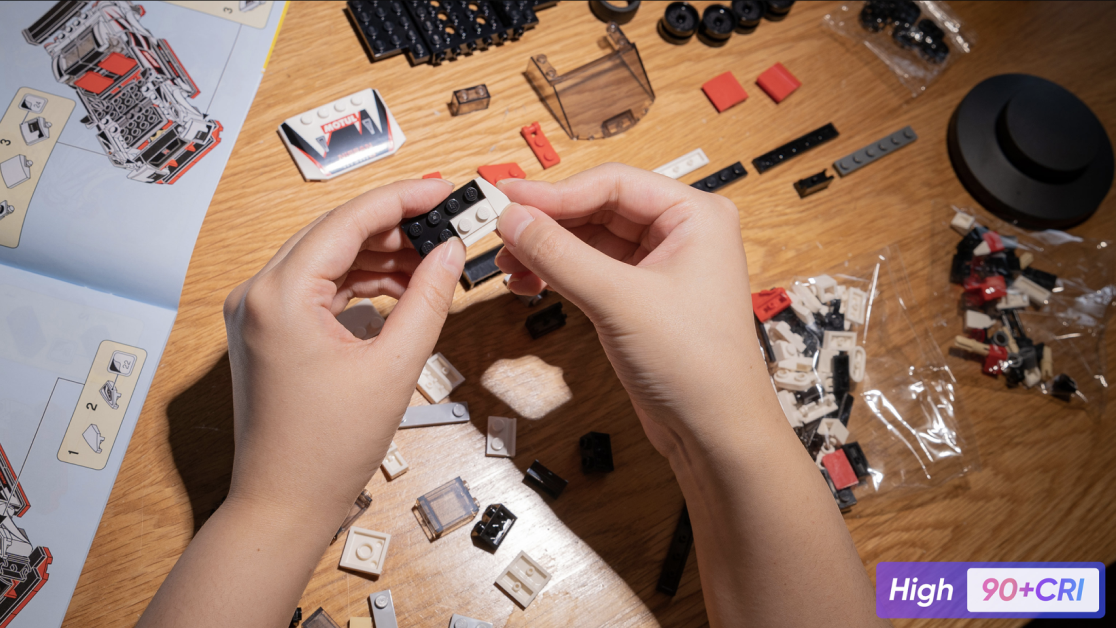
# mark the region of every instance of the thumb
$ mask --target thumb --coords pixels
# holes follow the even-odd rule
[[[513,203],[505,208],[498,221],[497,228],[509,252],[529,270],[584,311],[605,302],[605,298],[616,293],[626,283],[624,279],[629,273],[630,267],[613,259],[589,245],[537,208]]]
[[[452,238],[424,258],[411,277],[406,288],[385,323],[382,331],[373,345],[377,351],[385,351],[392,361],[399,360],[396,366],[404,373],[412,372],[417,374],[432,353],[451,306],[458,280],[462,273],[465,260],[465,248],[460,238]]]

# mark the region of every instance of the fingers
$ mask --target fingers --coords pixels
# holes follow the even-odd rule
[[[385,295],[396,299],[400,298],[408,286],[410,279],[409,275],[401,273],[385,273],[362,271],[351,271],[346,277],[337,290],[330,307],[331,311],[335,316],[347,307],[351,299],[358,298],[372,298]]]
[[[358,255],[372,236],[391,230],[399,231],[396,227],[403,218],[426,212],[443,200],[452,190],[452,183],[439,179],[401,181],[369,191],[328,213],[295,244],[286,257],[287,267],[310,278],[334,280],[350,269]]]
[[[358,254],[352,265],[350,271],[357,270],[387,273],[396,272],[401,272],[412,275],[421,261],[420,255],[414,249],[407,249],[389,253],[369,251],[362,251]]]
[[[459,238],[453,238],[424,258],[410,278],[406,289],[401,295],[374,347],[392,360],[398,360],[396,372],[405,380],[412,375],[416,378],[425,362],[430,356],[446,318],[465,262],[465,247]]]
[[[529,271],[521,273],[513,274],[509,280],[507,286],[509,290],[515,294],[529,296],[534,296],[539,294],[546,288],[546,284],[534,274]]]
[[[630,221],[643,225],[650,225],[671,208],[699,198],[699,193],[689,186],[648,171],[616,163],[601,165],[574,175],[557,183],[519,179],[505,179],[496,184],[512,201],[529,204],[541,210],[556,220],[577,219],[600,211],[613,212]]]
[[[497,224],[497,229],[505,243],[505,250],[539,279],[553,287],[580,307],[593,306],[609,295],[625,289],[631,278],[632,267],[612,259],[584,242],[545,213],[535,208],[512,203],[505,208]]]

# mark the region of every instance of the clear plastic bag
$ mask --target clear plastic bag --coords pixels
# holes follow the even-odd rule
[[[861,42],[887,65],[903,85],[909,89],[913,97],[920,95],[950,65],[961,55],[969,53],[975,40],[974,35],[943,2],[931,1],[871,0],[867,2],[844,2],[823,17],[823,23],[835,32],[856,42]]]
[[[982,211],[935,203],[929,281],[931,327],[939,347],[949,353],[948,361],[954,373],[970,386],[981,390],[1027,394],[1051,404],[1051,408],[1078,408],[1097,418],[1103,415],[1107,390],[1104,336],[1107,316],[1115,306],[1116,288],[1113,284],[1114,243],[1077,236],[1054,230],[1032,232],[1019,229]],[[1030,387],[1021,383],[1009,389],[1006,375],[989,376],[983,373],[984,361],[971,352],[955,347],[957,335],[966,335],[964,315],[975,304],[966,300],[964,286],[949,282],[954,259],[965,228],[950,228],[958,212],[975,220],[973,225],[990,229],[1015,248],[1004,251],[1017,259],[1030,256],[1028,267],[1056,275],[1056,284],[1045,298],[1030,300],[1025,306],[1013,310],[1023,332],[1032,342],[1052,349],[1052,376],[1066,374],[1074,381],[1077,390],[1071,394],[1057,394],[1051,376],[1044,376]],[[989,333],[1002,326],[1002,318],[992,302],[983,308],[997,320]],[[1021,272],[1012,272],[1006,283],[1011,290]]]
[[[904,493],[935,486],[980,468],[975,444],[969,437],[968,418],[956,395],[954,378],[920,313],[896,247],[890,247],[869,256],[852,257],[839,266],[780,284],[792,304],[763,324],[771,346],[765,348],[773,380],[791,425],[807,422],[802,410],[816,414],[826,409],[826,402],[797,403],[798,419],[787,405],[787,388],[778,381],[785,366],[787,341],[776,327],[801,332],[811,366],[805,374],[821,384],[820,396],[832,395],[835,379],[825,374],[835,370],[836,363],[826,369],[821,357],[831,358],[825,347],[825,325],[836,330],[849,320],[848,331],[855,335],[855,348],[847,347],[851,368],[855,369],[856,353],[864,352],[864,369],[859,381],[850,381],[849,396],[854,399],[848,417],[846,443],[858,442],[869,467],[852,489],[858,504],[847,511],[858,517],[894,508],[894,504],[879,498],[882,494]],[[816,303],[811,306],[801,292],[839,294],[843,305]],[[840,418],[845,406],[836,397],[829,402],[839,408],[826,418]],[[842,320],[823,320],[832,311],[842,315]],[[828,446],[841,449],[833,436],[826,436]],[[815,459],[823,469],[824,446]],[[825,288],[828,278],[841,287]],[[822,306],[820,322],[812,310]],[[803,430],[795,429],[802,441]]]

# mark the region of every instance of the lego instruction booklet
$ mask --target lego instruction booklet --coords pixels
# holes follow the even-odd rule
[[[199,229],[257,90],[285,8],[284,2],[92,2],[12,2],[0,4],[0,335],[0,626],[50,628],[62,623],[176,316],[181,289]]]

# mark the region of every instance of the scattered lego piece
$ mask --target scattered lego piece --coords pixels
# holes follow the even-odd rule
[[[848,461],[845,453],[842,449],[823,457],[823,463],[835,487],[839,490],[856,485],[858,481],[856,475]]]
[[[956,211],[954,217],[951,221],[951,227],[963,235],[967,234],[973,227],[975,223],[975,217],[964,212]],[[851,156],[837,161],[834,165],[840,174],[841,168],[838,163],[843,162],[847,159],[851,159]]]
[[[516,450],[516,419],[503,417],[489,416],[488,421],[486,443],[486,455],[496,457],[514,457]]]
[[[1076,382],[1073,378],[1068,375],[1063,373],[1054,378],[1052,382],[1052,395],[1065,401],[1069,401],[1074,394],[1079,394]]]
[[[558,164],[561,160],[557,153],[543,132],[538,121],[521,128],[521,134],[526,141],[544,169]],[[525,179],[525,175],[517,177]]]
[[[657,586],[658,591],[672,597],[677,593],[693,543],[693,534],[688,509],[684,504],[663,566]]]
[[[431,426],[468,422],[470,418],[467,402],[454,402],[415,406],[408,407],[399,426],[400,429]]]
[[[850,371],[850,377],[853,382],[861,382],[865,376],[866,370],[866,350],[861,346],[855,346],[852,352]]]
[[[663,16],[657,24],[657,31],[664,40],[675,45],[681,45],[689,42],[692,37],[697,33],[700,18],[696,9],[687,2],[672,2],[666,6]]]
[[[713,78],[702,85],[702,90],[719,113],[724,111],[746,100],[748,95],[730,70]]]
[[[709,160],[700,147],[664,165],[654,169],[654,172],[667,176],[673,179],[677,179],[702,167],[709,164]]]
[[[461,281],[467,291],[488,280],[498,275],[502,272],[496,265],[495,258],[504,245],[499,245],[465,262]]]
[[[372,619],[371,617],[351,617],[349,621],[349,628],[373,628]]]
[[[439,170],[434,172],[422,175],[422,179],[435,179],[435,178],[439,179],[443,178]]]
[[[370,595],[369,600],[372,618],[374,620],[376,628],[398,628],[391,590],[389,589],[381,592]]]
[[[801,86],[801,82],[795,77],[780,63],[775,63],[772,67],[760,74],[756,81],[757,85],[773,99],[776,103],[780,103]]]
[[[436,353],[427,360],[420,374],[417,385],[419,390],[432,404],[436,404],[447,398],[452,391],[463,383],[466,379],[448,361],[441,353]]]
[[[983,356],[987,356],[989,353],[989,349],[990,345],[985,344],[964,336],[956,336],[954,339],[954,346],[965,351]]]
[[[409,465],[401,454],[393,440],[381,464],[381,469],[388,481],[393,480],[409,470]]]
[[[827,175],[825,169],[823,171],[807,178],[801,179],[793,185],[801,199],[805,197],[828,188],[834,177]]]
[[[497,578],[495,584],[524,609],[532,602],[551,579],[551,574],[524,552],[522,550],[517,556]]]
[[[339,567],[377,576],[381,574],[387,554],[391,538],[391,534],[355,527],[349,530],[345,545],[340,558]]]
[[[837,137],[839,134],[834,125],[830,123],[756,158],[752,162],[758,173],[762,173],[788,160]]]
[[[868,296],[866,292],[857,288],[851,287],[847,289],[845,300],[843,302],[843,308],[845,320],[861,325],[865,324],[867,312]]]
[[[1029,266],[1020,270],[1024,278],[1044,289],[1048,291],[1053,291],[1057,284],[1057,276],[1053,274],[1033,268]]]
[[[1042,378],[1053,378],[1053,364],[1052,349],[1048,346],[1043,346],[1043,350],[1040,359],[1040,370]]]
[[[469,491],[468,485],[459,477],[418,498],[413,509],[424,532],[431,541],[471,521],[479,510],[479,506]]]
[[[849,432],[846,425],[841,422],[838,418],[823,418],[818,430],[818,434],[824,435],[833,447],[842,447],[847,441],[849,436]]]
[[[470,9],[467,4],[437,2],[433,0],[405,2],[390,5],[390,11],[375,0],[348,0],[348,9],[361,39],[374,62],[404,53],[412,66],[427,63],[438,67],[441,63],[519,39],[527,29],[535,28],[539,21],[535,12],[558,4],[553,0],[526,0],[507,5],[501,2],[475,4],[475,9]]]
[[[372,502],[372,495],[366,490],[362,490],[360,495],[356,499],[353,505],[330,543],[334,542],[365,512]]]
[[[555,474],[544,466],[536,459],[525,473],[525,481],[544,491],[552,497],[556,499],[560,496],[568,484],[568,481]]]
[[[476,111],[488,109],[490,103],[491,97],[486,85],[482,84],[476,86],[454,91],[449,105],[452,116],[462,115]]]
[[[336,623],[323,608],[320,607],[303,622],[302,628],[340,628]]]
[[[857,442],[843,444],[842,448],[849,464],[857,478],[862,478],[870,475],[870,468],[862,449]]]
[[[994,324],[994,320],[982,312],[971,310],[966,310],[965,315],[965,329],[978,329],[985,330],[989,328]]]
[[[896,132],[835,161],[833,165],[838,174],[843,177],[919,139],[917,135],[909,125]],[[975,219],[959,211],[951,224],[956,229],[961,229],[964,222],[972,223]],[[968,231],[967,227],[964,231]]]
[[[297,607],[293,615],[290,623],[289,628],[294,628],[303,620],[303,615],[301,607]]]
[[[752,293],[751,297],[754,314],[761,322],[765,322],[778,313],[791,306],[791,300],[784,288],[779,287],[768,290],[761,291],[757,293]]]
[[[701,20],[698,26],[698,39],[704,44],[711,47],[723,47],[731,37],[737,20],[731,9],[725,5],[713,4],[706,7],[703,11]]]
[[[1013,288],[1009,288],[1006,293],[995,305],[996,309],[1000,311],[1014,309],[1026,308],[1030,302],[1028,295],[1020,292]]]
[[[494,185],[494,184],[503,179],[514,178],[522,179],[526,178],[526,174],[517,163],[510,162],[508,163],[488,165],[478,167],[478,172],[483,179]]]
[[[639,0],[624,2],[600,0],[590,0],[588,4],[594,16],[604,23],[614,22],[621,25],[630,22],[638,10],[641,4]]]
[[[450,619],[449,628],[494,628],[492,623],[466,617],[455,613]]]
[[[737,22],[735,32],[739,34],[752,34],[758,26],[766,10],[765,3],[761,0],[733,0],[731,6],[733,14],[737,17]]]
[[[995,376],[1001,373],[1009,356],[1007,348],[997,345],[987,345],[988,354],[987,352],[983,365],[982,370],[985,374]]]
[[[502,504],[492,504],[486,508],[482,516],[482,520],[475,525],[472,531],[471,536],[489,547],[493,550],[497,550],[518,518]]]
[[[590,432],[579,439],[579,446],[583,471],[588,472],[598,471],[603,472],[610,472],[614,470],[613,460],[609,433]]]
[[[469,183],[454,191],[440,204],[425,214],[403,222],[401,226],[419,254],[425,258],[437,245],[454,237],[460,237],[467,247],[489,233],[495,230],[497,219],[504,209],[510,202],[506,196],[485,179],[473,179]]]
[[[532,338],[537,339],[564,326],[567,316],[562,310],[562,302],[557,302],[529,316],[526,321],[526,326]]]
[[[853,351],[856,346],[856,333],[849,331],[824,331],[822,349],[831,349],[839,351]]]
[[[717,173],[704,178],[692,184],[690,186],[703,191],[711,192],[715,191],[739,179],[743,178],[747,175],[747,171],[740,162],[736,163],[721,170]]]
[[[1051,292],[1033,281],[1027,275],[1021,275],[1016,277],[1012,284],[1012,288],[1026,296],[1029,301],[1039,307],[1047,304],[1051,296]]]
[[[290,118],[279,126],[278,133],[305,179],[309,180],[326,180],[394,154],[405,141],[405,136],[377,90],[366,89]]]

